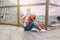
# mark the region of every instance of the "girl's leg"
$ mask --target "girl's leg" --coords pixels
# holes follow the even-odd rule
[[[35,29],[41,30],[40,26],[39,28],[38,25],[33,22],[31,23],[33,27],[31,28],[37,28]]]
[[[31,30],[32,26],[31,25],[33,24],[30,24],[26,26],[25,25],[24,30],[27,31]]]
[[[25,27],[23,28],[27,31],[31,30],[31,28],[35,28],[40,30],[40,28],[33,22],[31,23]]]

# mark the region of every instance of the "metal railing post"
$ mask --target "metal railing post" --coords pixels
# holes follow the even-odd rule
[[[18,18],[17,16],[18,27],[20,26],[20,9],[19,2],[20,4],[19,0],[17,0],[17,14]]]
[[[49,7],[49,0],[46,0],[46,6],[45,17],[45,28],[47,31],[48,23],[48,19]]]

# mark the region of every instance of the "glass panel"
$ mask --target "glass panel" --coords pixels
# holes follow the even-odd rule
[[[21,7],[20,9],[22,10],[23,14],[27,16],[28,15],[32,14],[36,14],[37,18],[36,16],[36,20],[42,23],[46,23],[44,22],[45,20],[45,5],[43,6],[35,6],[28,8],[29,7]],[[29,9],[30,11],[27,10]]]
[[[31,7],[31,13],[37,14],[35,15],[37,16],[36,20],[39,21],[39,22],[44,24],[45,22],[45,6],[34,6],[36,7]]]
[[[26,4],[32,4],[41,3],[45,3],[47,1],[45,0],[21,0],[20,3],[21,5]]]
[[[17,4],[17,0],[0,0],[0,4],[1,6],[5,6],[16,5]]]
[[[17,8],[2,8],[1,15],[2,13],[3,17],[1,21],[1,23],[12,24],[17,24]]]
[[[50,0],[50,3],[56,4],[60,5],[60,0]]]
[[[51,24],[53,26],[58,26],[55,24],[59,24],[60,26],[60,22],[57,18],[57,16],[60,16],[60,7],[50,6],[49,9],[49,24]]]

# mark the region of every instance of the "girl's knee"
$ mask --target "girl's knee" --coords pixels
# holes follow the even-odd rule
[[[34,22],[29,23],[32,24],[34,24]]]

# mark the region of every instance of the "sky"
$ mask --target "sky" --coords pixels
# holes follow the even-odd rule
[[[45,15],[45,9],[46,11],[45,6],[32,6],[34,7],[30,7],[31,13],[33,13],[37,15]],[[60,7],[49,6],[49,15],[60,15]],[[20,0],[20,5],[26,4],[30,4],[39,3],[45,3],[47,1],[43,0],[29,0],[29,3],[28,0]],[[50,0],[50,4],[51,3],[55,4],[53,3],[60,5],[60,0],[55,1],[57,0]],[[26,10],[29,8],[25,7],[21,7],[22,12],[25,14],[28,12]],[[17,4],[17,0],[11,0],[9,1],[13,1],[12,2]]]

